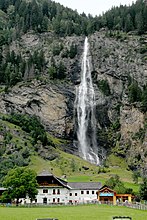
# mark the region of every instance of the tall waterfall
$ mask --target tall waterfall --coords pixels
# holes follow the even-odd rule
[[[98,150],[97,146],[96,135],[96,126],[95,109],[96,105],[95,100],[95,94],[93,84],[92,85],[91,70],[92,70],[91,65],[89,50],[89,46],[88,39],[86,36],[84,44],[84,49],[82,61],[81,72],[81,81],[80,85],[76,89],[76,94],[75,107],[77,118],[77,136],[78,142],[79,156],[88,161],[95,164],[99,164]]]

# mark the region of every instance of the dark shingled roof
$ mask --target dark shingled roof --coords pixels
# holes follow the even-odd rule
[[[85,190],[87,189],[88,190],[99,190],[102,186],[103,185],[99,182],[69,182],[67,183],[66,181],[59,178],[55,176],[51,173],[48,172],[48,171],[42,170],[44,171],[37,175],[39,177],[47,176],[45,177],[50,176],[52,176],[54,178],[64,186],[64,187],[72,189],[79,189],[83,190],[81,189]]]
[[[69,188],[68,184],[67,186],[67,181],[61,179],[57,177],[51,173],[45,170],[44,170],[39,174],[38,173],[37,177],[52,177],[58,181],[61,185],[67,188]]]
[[[83,190],[81,189],[85,190],[87,189],[88,190],[99,190],[102,186],[103,185],[99,182],[69,182],[68,185],[69,187],[70,185],[71,189],[80,189]]]
[[[42,171],[42,172],[37,175],[38,176],[52,176],[54,175],[45,170]]]

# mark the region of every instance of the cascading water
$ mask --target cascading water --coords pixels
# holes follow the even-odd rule
[[[91,76],[91,64],[89,51],[89,47],[88,38],[86,37],[85,39],[83,56],[81,70],[81,81],[80,85],[76,89],[76,94],[75,107],[77,118],[77,127],[78,125],[77,132],[78,146],[79,152],[79,156],[88,161],[95,164],[99,164],[98,150],[97,146],[96,135],[96,128],[95,109],[96,105],[95,100],[95,94]]]

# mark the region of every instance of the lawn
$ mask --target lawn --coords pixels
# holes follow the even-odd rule
[[[56,218],[60,220],[108,220],[112,220],[113,215],[114,216],[128,216],[132,217],[132,220],[141,220],[146,219],[147,215],[147,211],[136,210],[124,207],[120,207],[103,205],[85,205],[81,206],[77,206],[49,207],[45,207],[39,208],[41,207],[29,208],[24,208],[20,207],[16,208],[17,207],[0,207],[0,219],[3,220],[35,220],[38,218]]]

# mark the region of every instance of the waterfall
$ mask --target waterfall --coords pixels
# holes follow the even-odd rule
[[[81,69],[81,82],[79,86],[77,86],[76,91],[75,109],[77,117],[77,136],[78,142],[79,156],[88,161],[95,164],[99,164],[98,150],[96,138],[96,125],[95,110],[96,106],[95,99],[95,95],[94,88],[92,83],[91,70],[92,72],[89,50],[89,46],[88,39],[87,37],[85,38],[83,55]]]

